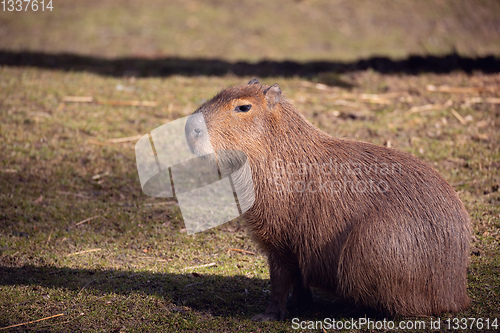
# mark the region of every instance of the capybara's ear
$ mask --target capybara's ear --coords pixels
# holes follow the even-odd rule
[[[277,83],[269,87],[265,92],[265,97],[269,107],[273,108],[275,104],[278,103],[281,97],[281,90],[278,84]]]
[[[248,85],[256,84],[260,84],[259,80],[256,78],[251,79],[248,83]]]

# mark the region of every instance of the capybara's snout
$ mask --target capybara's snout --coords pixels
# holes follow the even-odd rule
[[[193,154],[200,155],[211,153],[212,151],[209,138],[208,133],[203,114],[199,113],[194,113],[188,117],[185,126],[185,134],[186,140],[190,149]]]

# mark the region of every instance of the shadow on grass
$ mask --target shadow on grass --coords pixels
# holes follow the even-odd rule
[[[132,293],[142,293],[146,295],[154,295],[165,298],[172,306],[173,311],[184,312],[183,307],[188,307],[196,311],[207,312],[214,316],[235,317],[250,319],[254,315],[264,310],[270,297],[268,280],[238,276],[232,277],[209,275],[139,272],[116,270],[57,268],[52,266],[35,266],[28,265],[21,267],[10,267],[0,266],[0,285],[9,286],[21,285],[37,287],[59,288],[75,292],[84,291],[98,296],[109,294],[128,295]],[[339,301],[334,301],[325,294],[320,293],[315,295],[313,304],[306,309],[302,308],[289,307],[288,319],[299,317],[303,320],[319,320],[325,318],[356,318],[368,315],[374,318],[378,315],[365,309],[359,309]]]
[[[415,74],[428,72],[442,74],[458,71],[469,73],[477,71],[488,73],[500,73],[500,57],[492,55],[474,58],[462,56],[454,53],[441,56],[410,56],[405,59],[394,60],[387,57],[374,56],[366,59],[361,59],[349,62],[335,61],[311,61],[305,62],[264,60],[256,63],[243,61],[233,62],[218,59],[188,58],[169,57],[156,59],[129,57],[110,59],[99,57],[65,53],[57,54],[27,51],[18,52],[5,50],[0,50],[0,66],[7,66],[34,67],[66,71],[83,71],[112,76],[162,77],[174,75],[195,76],[199,75],[214,76],[221,76],[225,75],[270,77],[271,76],[292,77],[296,76],[310,78],[322,73],[343,73],[371,69],[378,72],[388,74]]]

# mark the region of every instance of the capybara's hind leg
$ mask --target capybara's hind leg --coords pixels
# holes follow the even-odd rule
[[[466,292],[466,271],[469,240],[451,232],[437,232],[420,221],[404,221],[404,217],[400,217],[397,222],[375,220],[358,224],[351,230],[341,254],[338,272],[340,291],[344,297],[353,299],[356,303],[374,308],[388,315],[436,315],[443,312],[458,311],[466,307],[469,302]]]
[[[388,230],[389,223],[379,223],[375,221],[367,221],[354,226],[348,237],[341,254],[338,268],[339,292],[344,298],[353,300],[359,305],[371,307],[387,315],[427,315],[431,313],[433,295],[430,295],[429,291],[433,288],[427,284],[432,283],[431,273],[434,265],[420,247],[414,246],[410,232],[393,225],[392,230]],[[425,242],[424,235],[420,235],[420,242]]]

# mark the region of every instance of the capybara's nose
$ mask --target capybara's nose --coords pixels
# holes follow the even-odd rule
[[[188,140],[193,139],[198,139],[204,135],[206,130],[206,127],[204,119],[202,114],[198,113],[197,113],[190,115],[186,123],[185,128],[185,134]]]
[[[203,131],[199,128],[194,128],[193,131],[196,137],[197,136],[201,136],[202,132]]]

